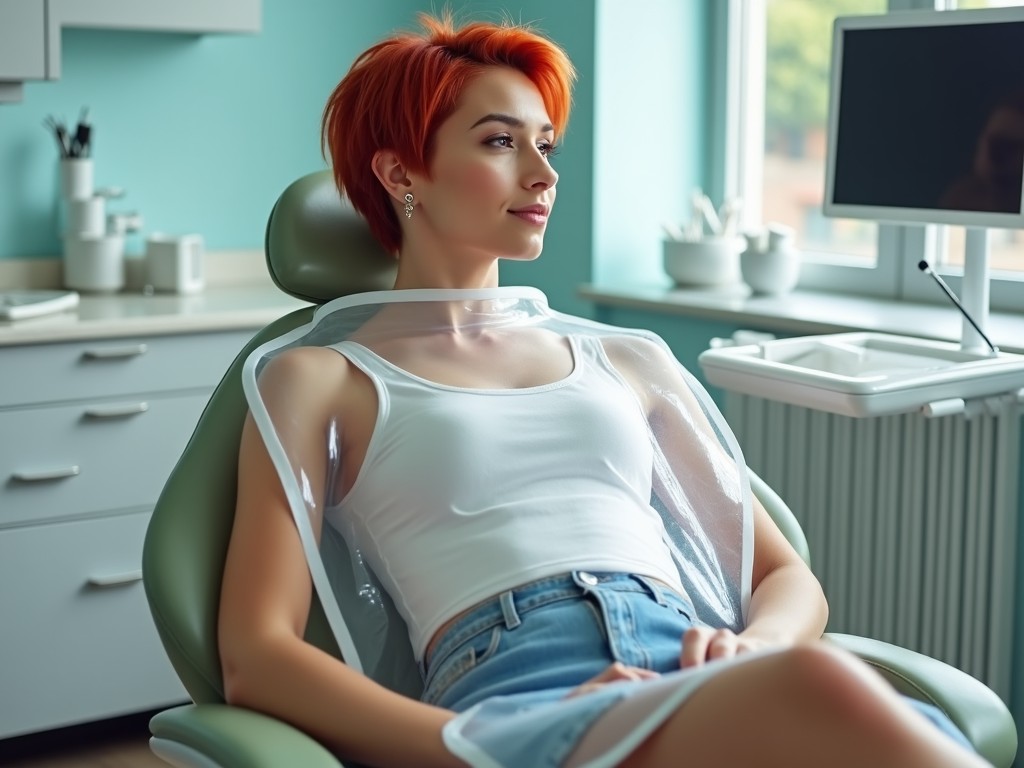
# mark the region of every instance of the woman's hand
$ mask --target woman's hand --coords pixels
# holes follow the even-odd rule
[[[567,694],[566,699],[593,692],[609,684],[626,681],[634,681],[652,679],[660,676],[658,672],[636,667],[627,666],[619,662],[615,662],[602,672],[574,689]]]
[[[683,669],[702,665],[706,662],[718,659],[729,658],[745,653],[770,647],[774,644],[763,639],[743,634],[738,635],[726,628],[719,629],[703,626],[693,626],[684,633],[680,658],[680,665]]]

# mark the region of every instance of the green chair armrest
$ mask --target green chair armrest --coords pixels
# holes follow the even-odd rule
[[[917,699],[932,703],[944,712],[964,734],[981,756],[998,768],[1010,768],[1018,747],[1016,728],[1008,708],[992,690],[968,674],[944,662],[904,648],[880,641],[846,634],[828,633],[824,636],[827,641],[856,655],[878,671],[900,692]]]
[[[209,764],[230,768],[278,768],[282,766],[302,766],[306,768],[345,768],[331,752],[305,733],[281,721],[254,711],[228,705],[211,703],[198,705],[191,704],[159,712],[150,721],[150,731],[154,739],[182,746],[203,756]]]

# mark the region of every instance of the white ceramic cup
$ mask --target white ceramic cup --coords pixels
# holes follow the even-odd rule
[[[102,235],[106,232],[105,199],[97,194],[86,198],[67,200],[67,207],[66,236],[82,235],[97,236]]]
[[[204,288],[204,242],[201,235],[193,234],[173,236],[155,232],[146,239],[146,283],[155,290],[186,294],[197,293]]]
[[[61,193],[66,200],[79,200],[91,198],[94,194],[93,163],[92,158],[68,158],[60,160]]]
[[[120,235],[93,235],[67,235],[64,240],[64,287],[85,292],[115,292],[124,287],[125,281],[124,248],[124,237]]]
[[[738,283],[740,275],[739,264],[739,256],[743,246],[743,240],[737,237],[709,237],[701,240],[687,241],[664,240],[663,245],[663,268],[678,286],[711,287]]]

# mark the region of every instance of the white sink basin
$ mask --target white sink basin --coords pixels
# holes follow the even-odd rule
[[[996,356],[963,351],[955,344],[875,333],[848,333],[766,341],[749,345],[710,349],[698,359],[708,381],[727,390],[854,417],[875,416],[912,411],[933,403],[958,399],[967,400],[1012,392],[1024,388],[1024,356],[1002,353]]]

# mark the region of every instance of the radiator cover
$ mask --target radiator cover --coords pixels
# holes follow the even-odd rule
[[[1020,465],[1020,407],[1015,396],[992,399],[981,413],[930,418],[914,413],[868,418],[853,418],[730,392],[725,399],[725,415],[736,434],[749,466],[784,498],[807,533],[814,570],[830,602],[829,630],[873,637],[936,657],[983,681],[1007,702],[1010,695],[1014,610],[1018,476]]]

